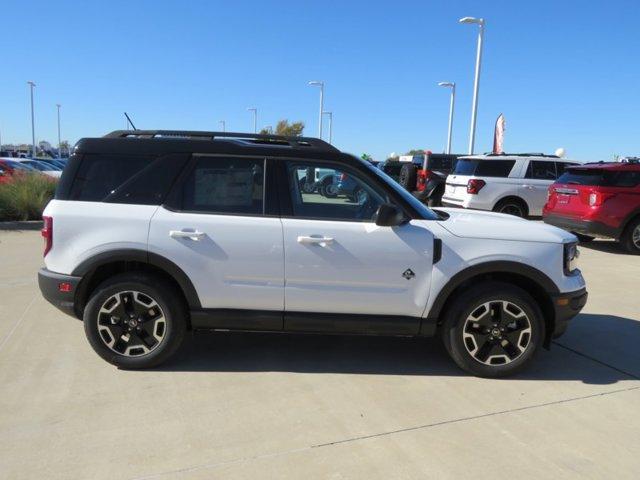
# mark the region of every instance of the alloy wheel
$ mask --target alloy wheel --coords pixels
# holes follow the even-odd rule
[[[167,328],[164,312],[155,300],[148,295],[137,291],[123,291],[112,295],[102,304],[98,314],[98,331],[101,339],[108,348],[118,354],[129,357],[145,355],[156,349],[162,342],[165,337]]]
[[[477,361],[486,365],[506,365],[520,357],[530,345],[532,330],[529,318],[523,309],[511,302],[503,300],[493,300],[477,306],[466,319],[463,330],[463,343],[468,353]]]
[[[632,241],[635,247],[639,249],[640,249],[640,224],[638,224],[635,228],[632,233]]]

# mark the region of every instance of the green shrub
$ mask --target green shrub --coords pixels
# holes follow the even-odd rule
[[[56,185],[56,181],[50,177],[37,173],[31,173],[14,177],[11,182],[0,184],[0,220],[36,220],[41,219],[42,212],[47,204],[54,196]]]

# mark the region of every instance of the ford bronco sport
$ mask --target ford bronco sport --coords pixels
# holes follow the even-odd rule
[[[562,333],[587,300],[584,280],[577,266],[576,236],[557,228],[495,213],[429,209],[374,166],[317,139],[211,132],[117,131],[103,137],[80,139],[59,183],[56,195],[44,211],[45,266],[39,273],[39,286],[45,298],[60,309],[83,320],[86,337],[99,356],[120,368],[144,368],[159,365],[177,350],[187,330],[227,330],[424,336],[441,335],[449,353],[460,367],[479,376],[497,377],[511,374],[528,365],[536,352]],[[332,197],[301,191],[299,179],[316,169],[348,175],[364,192],[356,198]]]

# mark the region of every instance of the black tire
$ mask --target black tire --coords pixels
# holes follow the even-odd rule
[[[327,198],[336,198],[338,195],[338,189],[336,184],[334,183],[332,174],[324,178],[321,185],[320,190],[321,195]]]
[[[515,216],[522,218],[526,218],[528,215],[528,209],[526,205],[523,200],[514,197],[510,197],[502,200],[497,203],[493,209],[494,212],[507,214]]]
[[[437,187],[431,194],[427,200],[427,205],[430,207],[438,207],[442,206],[442,204],[441,200],[444,193],[444,188]]]
[[[83,321],[86,335],[91,345],[98,355],[108,362],[121,368],[128,369],[151,368],[159,365],[172,356],[182,343],[187,325],[187,308],[182,297],[175,293],[175,289],[162,278],[143,273],[131,272],[116,275],[100,284],[91,294],[84,311]],[[129,319],[134,323],[130,324],[122,319]]]
[[[572,232],[578,239],[580,243],[587,243],[592,242],[595,238],[595,237],[582,234],[574,232]]]
[[[416,189],[417,183],[417,171],[415,166],[411,163],[403,164],[400,170],[398,183],[404,188],[408,191],[412,192]]]
[[[513,375],[528,366],[545,338],[545,326],[542,314],[536,302],[526,291],[503,282],[489,281],[462,292],[447,309],[441,331],[445,347],[458,366],[464,370],[477,376],[495,378]],[[494,309],[499,310],[503,304],[502,316],[495,327]],[[511,312],[519,312],[517,318]],[[498,336],[492,336],[497,329]],[[520,317],[520,313],[524,313],[525,317]],[[488,347],[490,352],[485,357]],[[506,324],[507,319],[512,323]],[[487,327],[489,332],[484,332]]]
[[[620,242],[625,249],[631,254],[640,255],[640,217],[637,217],[630,222],[625,229],[620,239]]]

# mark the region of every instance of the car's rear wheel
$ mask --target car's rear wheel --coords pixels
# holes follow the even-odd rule
[[[519,217],[523,218],[527,218],[527,207],[522,201],[515,198],[509,198],[502,200],[496,204],[493,210],[495,212],[502,213]]]
[[[409,191],[413,191],[416,189],[417,181],[417,173],[416,168],[412,163],[408,163],[401,166],[398,183],[404,188]]]
[[[458,366],[475,375],[485,377],[502,377],[514,374],[528,365],[544,339],[544,324],[541,312],[535,301],[526,291],[505,283],[490,281],[469,289],[458,296],[447,310],[442,330],[445,347]]]
[[[625,229],[620,239],[621,244],[624,246],[627,251],[633,254],[640,254],[640,217],[638,217],[630,222],[630,223]]]
[[[94,350],[106,361],[122,368],[148,368],[156,366],[167,360],[179,347],[182,342],[186,329],[186,308],[183,301],[169,284],[161,278],[141,273],[127,273],[117,275],[100,284],[91,295],[84,312],[83,318],[86,336]]]

